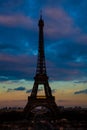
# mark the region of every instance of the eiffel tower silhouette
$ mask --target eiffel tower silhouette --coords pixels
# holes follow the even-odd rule
[[[38,55],[37,66],[36,70],[36,74],[34,78],[34,83],[32,91],[30,96],[28,96],[28,101],[24,109],[24,111],[26,115],[26,117],[29,117],[29,115],[33,108],[34,110],[34,108],[39,106],[43,106],[47,108],[48,108],[53,115],[56,115],[57,113],[58,108],[55,102],[55,98],[56,97],[52,96],[52,92],[50,87],[49,85],[48,78],[46,70],[45,56],[44,51],[44,34],[43,32],[44,22],[42,18],[42,15],[41,15],[38,23],[39,29],[39,40]],[[38,88],[39,85],[43,85],[45,94],[45,96],[41,95],[42,96],[37,96]]]

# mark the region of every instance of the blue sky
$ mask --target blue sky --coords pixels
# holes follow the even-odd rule
[[[33,78],[35,74],[37,60],[38,38],[38,22],[40,15],[40,11],[42,10],[43,17],[45,25],[44,28],[44,38],[47,70],[50,81],[58,84],[52,86],[54,90],[60,88],[56,86],[63,86],[68,83],[73,87],[68,88],[66,86],[62,89],[72,89],[73,96],[85,95],[87,98],[87,0],[55,0],[55,2],[52,0],[46,0],[42,1],[38,0],[33,1],[31,0],[0,0],[0,87],[1,93],[7,93],[10,89],[12,94],[12,90],[26,92],[31,92],[32,85],[28,88],[27,82],[33,82]],[[24,84],[20,84],[20,81],[24,81]],[[11,85],[7,86],[10,81]],[[14,82],[16,82],[16,86],[14,86]],[[87,104],[86,100],[84,104]],[[73,86],[78,86],[77,88]],[[60,81],[62,85],[60,85]]]

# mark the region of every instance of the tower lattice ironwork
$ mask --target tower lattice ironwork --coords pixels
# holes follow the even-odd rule
[[[32,110],[33,109],[38,106],[44,106],[48,108],[51,112],[52,113],[55,115],[57,111],[57,109],[58,109],[56,104],[55,102],[55,98],[56,97],[52,96],[52,92],[50,87],[49,85],[48,78],[46,70],[45,56],[44,49],[44,31],[43,33],[44,22],[42,18],[42,16],[41,14],[38,25],[39,27],[39,40],[38,53],[37,66],[36,70],[36,74],[34,78],[34,83],[31,94],[32,95],[28,96],[28,101],[24,109],[24,113],[25,111],[27,118],[29,115],[29,114]],[[43,85],[45,94],[45,96],[41,95],[42,96],[37,96],[38,89],[39,85]]]

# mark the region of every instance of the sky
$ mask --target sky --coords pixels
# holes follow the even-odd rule
[[[33,86],[34,81],[33,77],[35,76],[37,60],[38,46],[38,21],[40,17],[40,13],[42,9],[42,13],[44,22],[44,37],[45,51],[46,59],[47,73],[49,77],[49,83],[52,90],[52,94],[55,96],[55,100],[58,106],[72,107],[76,106],[87,107],[87,1],[85,0],[43,0],[45,1],[37,0],[0,0],[0,107],[11,106],[25,106],[27,102],[27,98],[30,94]],[[39,90],[38,93],[40,94],[44,93],[43,86],[39,86]]]

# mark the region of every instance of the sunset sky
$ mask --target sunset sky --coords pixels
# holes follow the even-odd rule
[[[87,107],[87,0],[42,0],[44,1],[38,0],[0,0],[0,107],[11,106],[25,106],[27,99],[28,95],[30,95],[33,85],[34,81],[33,77],[35,76],[37,60],[38,40],[38,22],[40,15],[41,9],[42,11],[45,26],[44,27],[44,35],[45,51],[46,57],[47,73],[49,77],[49,82],[52,92],[55,97],[57,105],[59,106],[61,105],[66,107],[71,106],[76,106]],[[44,87],[40,86],[40,90]],[[41,93],[43,91],[38,91]]]

